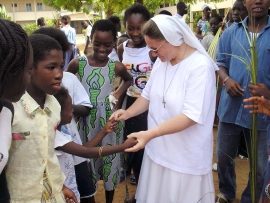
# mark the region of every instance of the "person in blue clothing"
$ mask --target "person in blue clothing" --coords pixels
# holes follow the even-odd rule
[[[241,139],[244,135],[250,152],[250,131],[252,124],[252,120],[248,110],[244,108],[243,99],[252,96],[263,96],[270,100],[270,78],[269,76],[270,68],[269,45],[270,23],[268,15],[268,9],[270,5],[270,1],[266,0],[256,1],[258,0],[246,0],[242,2],[248,11],[248,17],[243,20],[243,22],[225,30],[220,39],[219,44],[217,58],[217,64],[220,69],[218,73],[224,85],[222,91],[218,111],[218,115],[220,120],[219,125],[217,139],[217,155],[218,163],[217,167],[219,182],[219,188],[220,192],[216,197],[216,203],[223,203],[230,202],[235,199],[236,193],[236,176],[234,168],[235,164],[233,160],[237,154],[237,150]],[[259,201],[261,193],[263,189],[264,177],[267,161],[267,139],[266,132],[268,123],[263,117],[263,115],[259,115],[258,130],[258,154],[257,175],[257,192],[256,201]],[[244,27],[248,34],[255,33],[257,40],[258,68],[257,77],[257,85],[252,84],[248,70],[242,62],[234,57],[230,57],[228,54],[236,55],[248,60],[246,53],[250,56],[250,48]],[[248,181],[247,185],[242,194],[241,203],[251,202],[251,195],[250,182]]]

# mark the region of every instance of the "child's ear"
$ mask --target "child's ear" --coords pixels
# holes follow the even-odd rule
[[[32,65],[31,69],[27,70],[29,71],[30,80],[31,78],[34,74],[34,68],[35,70],[34,65]]]
[[[243,4],[245,8],[246,6],[246,0],[243,0]]]

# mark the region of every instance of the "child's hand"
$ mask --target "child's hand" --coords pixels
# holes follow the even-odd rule
[[[149,131],[142,131],[134,133],[131,134],[127,136],[129,140],[130,139],[135,139],[136,141],[136,145],[125,150],[125,152],[136,152],[141,149],[144,148],[147,143],[152,139],[153,135],[153,131],[147,130]]]
[[[62,189],[63,194],[67,203],[78,203],[77,199],[74,193],[68,188],[64,185]]]
[[[126,149],[132,147],[138,143],[137,139],[133,138],[128,138],[124,143],[124,144],[126,148]]]
[[[118,121],[116,121],[113,119],[111,120],[109,120],[105,125],[103,129],[105,133],[110,133],[116,130],[118,126]]]
[[[251,104],[245,105],[244,108],[249,109],[247,108],[251,109],[250,113],[259,113],[264,114],[270,116],[270,101],[265,99],[263,96],[261,97],[251,97],[247,99],[244,99],[245,104],[246,103],[251,102]]]

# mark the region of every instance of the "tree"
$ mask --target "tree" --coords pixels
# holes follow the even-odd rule
[[[88,13],[90,12],[90,10],[91,6],[94,11],[104,11],[106,18],[107,18],[114,14],[115,13],[120,13],[126,8],[132,4],[133,4],[134,0],[84,0],[86,1],[78,0],[43,0],[44,4],[45,4],[49,6],[58,11],[62,10],[60,9],[62,8],[66,10],[73,11]]]
[[[174,5],[179,1],[175,0],[43,0],[44,4],[45,4],[49,6],[58,11],[62,8],[71,11],[75,11],[80,12],[89,13],[91,7],[94,11],[102,11],[106,14],[106,19],[115,13],[120,13],[135,2],[138,3],[143,4],[150,12],[153,15],[156,9],[161,7],[160,6],[160,5],[169,4]],[[182,0],[186,3],[188,3],[193,4],[197,2],[197,0]],[[225,0],[212,0],[211,2],[220,2]],[[210,2],[211,1],[209,0],[205,0],[206,2]]]
[[[0,19],[6,19],[10,20],[10,16],[8,16],[6,10],[4,6],[1,6],[0,9]]]

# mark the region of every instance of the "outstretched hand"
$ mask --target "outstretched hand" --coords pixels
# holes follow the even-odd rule
[[[137,144],[132,147],[125,150],[125,152],[136,152],[145,147],[146,144],[150,141],[152,136],[151,137],[151,132],[149,131],[139,131],[141,132],[133,133],[127,136],[127,138],[132,139],[136,138],[135,139],[137,142]]]
[[[244,108],[249,109],[247,108],[253,109],[249,112],[253,114],[255,113],[259,113],[264,114],[270,116],[270,100],[266,100],[263,96],[259,97],[252,97],[243,100],[245,103],[252,102],[252,104],[245,105]]]
[[[104,128],[104,132],[106,133],[110,133],[116,130],[118,126],[118,121],[114,120],[116,119],[110,119],[112,120],[107,120],[109,121],[105,124]]]
[[[118,121],[119,120],[127,120],[129,117],[127,111],[123,110],[124,109],[120,109],[118,110],[111,115],[109,119],[110,120],[114,119],[114,120]]]

